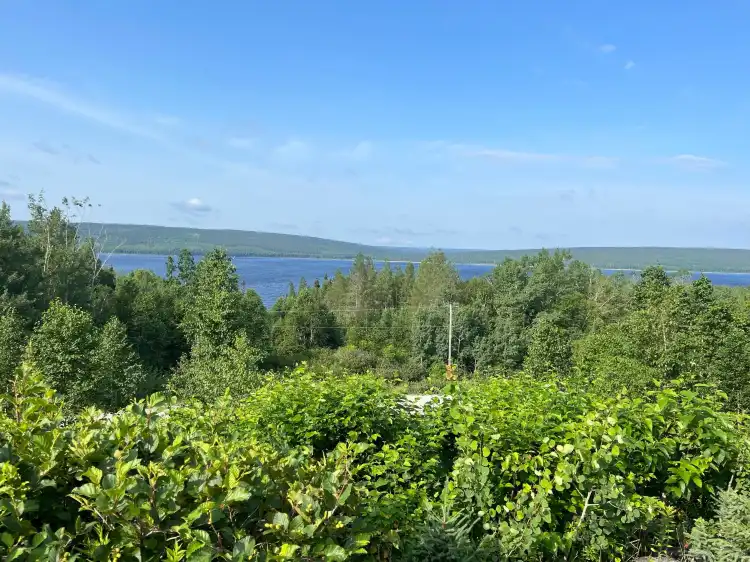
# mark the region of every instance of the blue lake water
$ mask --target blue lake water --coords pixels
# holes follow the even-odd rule
[[[270,307],[279,297],[287,294],[289,283],[297,284],[303,276],[310,285],[316,279],[322,279],[324,275],[333,276],[338,269],[347,274],[352,263],[352,260],[339,260],[292,258],[237,257],[233,260],[240,278],[248,288],[252,288],[259,294],[266,305]],[[166,256],[125,254],[115,254],[105,259],[118,273],[125,273],[138,269],[147,269],[163,276],[166,272]],[[730,286],[743,286],[750,285],[750,273],[705,273],[714,284]],[[493,269],[493,265],[457,264],[458,272],[463,279],[484,275]],[[404,267],[402,263],[392,261],[392,267]],[[384,262],[376,262],[376,268],[381,268]],[[603,271],[608,274],[613,273],[610,269]],[[700,275],[694,274],[696,278]]]

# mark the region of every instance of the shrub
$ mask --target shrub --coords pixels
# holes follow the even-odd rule
[[[693,519],[714,515],[713,494],[744,475],[749,445],[738,415],[721,412],[721,402],[710,389],[700,393],[676,383],[640,397],[589,395],[576,386],[524,376],[450,384],[444,397],[416,412],[402,405],[402,398],[374,375],[345,376],[310,372],[304,366],[282,379],[269,381],[241,402],[225,396],[209,404],[153,395],[107,417],[93,408],[66,419],[59,397],[28,364],[24,366],[8,394],[0,397],[0,560],[162,560],[497,560],[618,560],[680,548]],[[743,535],[722,530],[736,512],[720,507],[718,519],[698,525],[692,536],[698,553],[716,545],[700,538],[719,536],[741,549]]]
[[[247,396],[262,383],[264,376],[260,373],[259,366],[265,355],[256,348],[250,345],[245,335],[237,335],[232,345],[215,347],[209,342],[199,341],[194,345],[190,355],[182,358],[168,385],[171,391],[184,398],[196,398],[209,403],[214,401],[226,392],[237,398]]]
[[[746,493],[741,493],[734,489],[729,489],[718,493],[718,508],[716,517],[709,521],[699,519],[690,535],[691,543],[690,555],[693,560],[711,562],[731,562],[750,558],[750,496]]]

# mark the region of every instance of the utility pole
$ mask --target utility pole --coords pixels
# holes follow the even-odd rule
[[[453,308],[452,303],[449,303],[449,318],[448,341],[448,365],[452,365],[452,339],[453,317]]]

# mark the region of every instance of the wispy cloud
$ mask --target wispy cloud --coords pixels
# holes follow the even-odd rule
[[[448,150],[456,154],[468,157],[483,158],[502,163],[515,164],[563,164],[574,165],[589,168],[610,168],[616,166],[618,162],[617,158],[602,156],[581,156],[557,153],[530,152],[459,144],[447,145]]]
[[[43,140],[33,141],[32,146],[37,151],[50,155],[60,155],[61,150],[54,146],[48,142]]]
[[[236,164],[225,158],[211,154],[208,146],[191,145],[184,137],[175,138],[169,130],[185,123],[181,119],[165,114],[152,114],[147,117],[141,118],[122,111],[85,100],[67,91],[57,84],[25,76],[0,73],[0,95],[10,95],[34,101],[118,132],[153,141],[168,149],[179,153],[188,158],[197,159],[224,170],[232,168]],[[92,163],[98,159],[86,158]]]
[[[708,170],[720,168],[726,166],[726,162],[716,159],[689,154],[681,154],[670,158],[669,157],[668,161],[683,168],[694,170]]]
[[[135,123],[130,119],[116,112],[79,99],[63,91],[60,87],[50,83],[25,77],[8,74],[0,74],[0,93],[4,93],[32,99],[36,101],[79,116],[104,126],[124,132],[148,138],[159,139],[159,135],[154,132]]]
[[[165,127],[174,127],[178,126],[182,124],[182,120],[178,117],[170,115],[161,114],[157,114],[154,118],[154,122],[158,124]]]
[[[344,150],[336,151],[333,156],[359,161],[363,161],[367,160],[372,156],[374,149],[373,144],[369,141],[361,141],[354,146],[353,148]]]
[[[25,199],[26,195],[20,191],[10,188],[4,187],[0,189],[0,201],[4,201],[6,202],[13,201],[20,201]],[[0,186],[10,186],[9,182],[0,182]]]
[[[616,46],[612,44],[603,44],[598,47],[598,48],[601,53],[608,54],[612,53],[616,50]]]
[[[212,207],[198,198],[191,198],[186,200],[172,203],[172,206],[176,209],[186,214],[193,215],[204,215],[209,213],[213,210]]]
[[[373,146],[371,142],[367,141],[362,141],[355,146],[350,155],[353,159],[358,160],[365,160],[370,158],[373,152]]]
[[[66,143],[58,144],[43,140],[38,140],[31,143],[31,147],[37,151],[52,156],[59,156],[70,160],[78,164],[86,162],[97,165],[101,164],[100,160],[91,153],[81,152],[75,149]]]
[[[557,197],[563,202],[568,203],[572,203],[576,198],[578,194],[577,190],[573,189],[562,189],[557,191]]]
[[[311,154],[311,148],[308,143],[297,139],[292,139],[276,148],[274,152],[276,156],[284,160],[297,161],[307,159]]]
[[[630,60],[629,60],[625,63],[624,68],[626,70],[630,70],[636,66],[636,64],[634,61]]]

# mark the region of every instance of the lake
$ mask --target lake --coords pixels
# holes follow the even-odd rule
[[[315,279],[322,279],[326,273],[331,278],[339,269],[346,274],[352,264],[351,260],[292,258],[238,257],[233,260],[240,278],[248,288],[252,288],[259,294],[266,306],[270,307],[278,298],[287,294],[290,281],[297,284],[303,276],[311,286]],[[113,254],[106,261],[119,273],[125,273],[138,269],[148,269],[162,276],[166,274],[166,256],[131,254]],[[750,285],[750,273],[705,273],[714,284],[730,286],[743,286]],[[493,269],[493,265],[463,264],[456,264],[457,270],[463,279],[484,275]],[[403,266],[404,264],[392,261],[392,267]],[[376,262],[376,268],[381,268],[384,262]],[[604,270],[608,274],[612,274],[613,270]],[[693,277],[698,278],[697,272]]]

